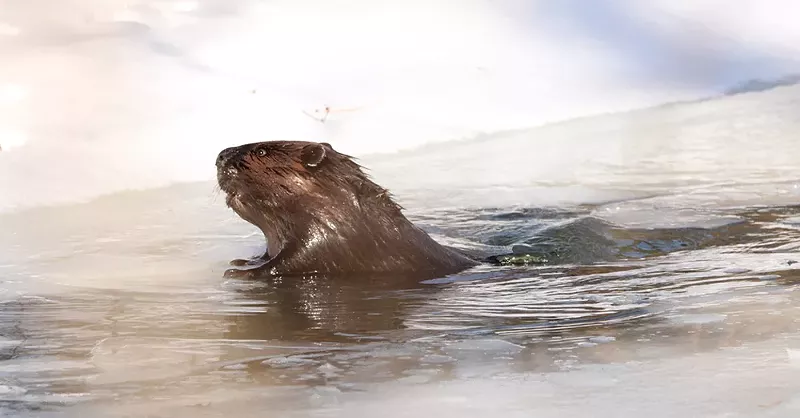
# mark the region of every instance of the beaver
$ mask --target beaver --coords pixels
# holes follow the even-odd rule
[[[224,277],[283,276],[308,275],[401,274],[439,276],[457,273],[478,264],[477,260],[437,243],[425,232],[411,223],[386,189],[373,182],[353,157],[338,152],[328,143],[297,141],[268,141],[241,145],[220,151],[216,161],[218,186],[226,195],[226,204],[244,220],[258,227],[265,236],[267,247],[264,255],[251,260],[232,260],[232,266],[256,266],[248,269],[228,269]]]

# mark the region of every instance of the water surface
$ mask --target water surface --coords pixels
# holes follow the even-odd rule
[[[229,259],[260,253],[264,242],[259,233],[224,207],[224,200],[210,182],[115,194],[85,203],[6,213],[0,219],[0,411],[16,416],[408,416],[482,416],[498,414],[513,416],[659,416],[796,416],[800,407],[797,367],[800,350],[798,284],[800,280],[800,196],[798,192],[797,87],[754,95],[582,121],[391,156],[364,158],[380,182],[393,188],[410,218],[442,242],[478,251],[503,252],[518,244],[554,255],[550,265],[519,267],[480,266],[456,275],[432,280],[310,277],[300,280],[223,280]],[[547,150],[573,149],[560,170],[523,165],[525,161],[547,165]],[[736,127],[717,132],[716,125]]]

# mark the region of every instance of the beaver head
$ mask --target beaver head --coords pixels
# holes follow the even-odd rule
[[[313,209],[312,202],[336,205],[359,205],[366,198],[386,198],[384,202],[399,211],[399,206],[393,205],[387,191],[371,181],[352,157],[337,152],[329,144],[297,141],[273,141],[247,144],[226,149],[220,152],[216,162],[218,183],[222,191],[226,193],[226,203],[241,216],[249,220],[256,217],[251,211],[269,212],[272,217],[296,216],[297,212]]]

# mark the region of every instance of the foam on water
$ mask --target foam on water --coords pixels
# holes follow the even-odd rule
[[[269,139],[328,140],[344,151],[359,155],[400,150],[440,141],[472,138],[480,134],[528,127],[587,114],[615,111],[712,94],[731,84],[751,77],[779,75],[796,68],[800,32],[785,9],[793,3],[773,1],[772,7],[750,1],[720,13],[712,2],[608,2],[589,23],[581,8],[545,2],[487,1],[438,2],[276,1],[121,1],[73,0],[53,4],[39,0],[5,5],[0,20],[0,52],[4,57],[0,83],[0,210],[80,200],[119,190],[158,187],[176,182],[208,179],[212,174],[214,156],[222,146]],[[540,161],[536,177],[560,181],[559,164],[575,158],[560,152],[568,149],[533,137],[526,141],[558,155]],[[327,105],[334,109],[325,125],[304,116]],[[602,149],[608,138],[596,138],[590,149]],[[634,44],[623,31],[639,30]],[[745,29],[749,37],[726,40]],[[688,38],[686,28],[704,28]],[[673,57],[667,67],[659,60],[665,56]],[[700,67],[688,63],[703,56]],[[651,22],[648,28],[634,23]]]

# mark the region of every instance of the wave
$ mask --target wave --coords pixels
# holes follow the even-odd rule
[[[112,2],[97,0],[71,0],[43,8],[36,2],[16,3],[0,22],[0,50],[6,57],[0,78],[0,211],[83,200],[119,190],[153,188],[179,182],[207,180],[213,175],[213,161],[218,150],[234,144],[273,139],[328,140],[339,150],[358,156],[395,153],[432,143],[492,136],[496,132],[524,129],[593,114],[624,111],[668,102],[706,97],[720,90],[716,83],[697,83],[697,77],[680,78],[692,68],[677,62],[669,74],[644,74],[647,57],[610,37],[599,38],[585,26],[556,26],[552,22],[580,22],[579,7],[552,9],[543,2],[498,1],[428,2],[418,5],[376,0],[368,5],[344,2],[238,1],[158,1]],[[664,19],[664,15],[690,17],[720,32],[735,33],[742,24],[737,16],[718,16],[711,11],[677,10],[671,2],[654,2],[652,6],[617,1],[626,7],[624,15],[638,19],[656,16],[663,25],[652,28],[662,46],[667,38],[680,47],[682,37],[669,38],[685,20]],[[738,68],[740,80],[760,76],[777,68],[752,70],[750,62]],[[778,55],[791,53],[770,47],[766,39],[764,49]],[[325,106],[331,109],[323,124],[318,119]],[[786,30],[783,38],[790,39],[799,32]],[[764,33],[749,31],[755,40]]]

